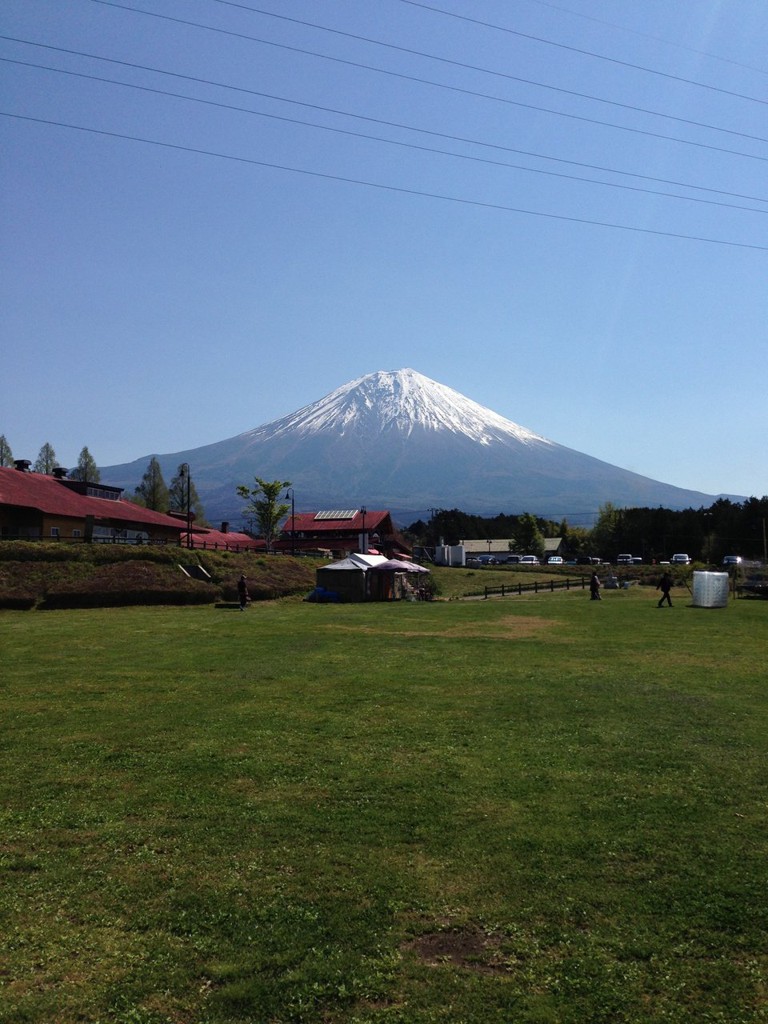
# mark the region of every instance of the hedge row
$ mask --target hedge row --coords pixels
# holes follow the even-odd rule
[[[175,545],[132,545],[71,543],[39,541],[3,541],[0,545],[0,562],[74,562],[96,564],[119,563],[139,560],[162,564],[177,564],[182,556],[182,549]]]
[[[34,607],[38,597],[34,594],[15,591],[11,592],[0,590],[0,610],[28,610]]]
[[[38,607],[44,610],[108,607],[120,607],[136,605],[194,605],[215,603],[220,596],[217,588],[202,583],[197,588],[193,589],[183,587],[176,590],[167,589],[103,590],[69,590],[48,593]]]

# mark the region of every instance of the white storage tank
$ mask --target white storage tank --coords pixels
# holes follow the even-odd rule
[[[714,608],[727,607],[729,598],[729,573],[721,572],[694,571],[692,593],[694,607]]]

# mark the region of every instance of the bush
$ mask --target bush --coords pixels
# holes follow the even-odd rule
[[[215,603],[220,594],[216,588],[206,584],[198,584],[194,589],[182,586],[177,589],[87,590],[66,590],[55,592],[49,592],[39,606],[42,610],[51,610],[104,607],[123,607],[135,605],[194,605]]]
[[[0,562],[68,562],[81,560],[85,545],[79,544],[54,543],[31,541],[1,541],[0,546]]]
[[[36,600],[35,594],[16,591],[12,592],[0,590],[0,609],[11,610],[28,610],[34,607]]]

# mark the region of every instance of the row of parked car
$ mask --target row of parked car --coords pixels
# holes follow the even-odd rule
[[[496,556],[488,554],[484,554],[476,556],[469,556],[466,561],[467,566],[476,565],[482,566],[512,564],[533,565],[537,565],[541,564],[540,559],[534,555],[525,555],[511,554],[507,556]],[[547,560],[547,564],[563,564],[563,559],[558,556],[553,556]]]
[[[488,554],[467,557],[467,566],[485,566],[510,564],[533,565],[540,565],[541,561],[536,555],[526,555],[512,554],[505,556],[496,556]],[[582,556],[566,563],[561,556],[550,556],[546,561],[546,565],[591,565],[610,564],[595,556]],[[623,566],[643,564],[643,557],[628,554],[619,554],[616,559],[616,566]],[[692,564],[692,558],[686,553],[674,553],[668,562],[662,561],[661,565],[669,564],[679,566]],[[742,560],[740,556],[732,555],[726,555],[722,561],[722,566],[737,566],[741,564]]]

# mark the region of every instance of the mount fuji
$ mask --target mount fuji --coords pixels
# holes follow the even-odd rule
[[[594,513],[607,500],[620,507],[650,507],[685,508],[711,504],[716,497],[646,478],[548,440],[411,369],[375,372],[352,381],[296,412],[229,439],[187,451],[156,456],[168,483],[183,462],[189,463],[194,482],[209,521],[226,520],[240,524],[242,502],[234,490],[239,483],[252,484],[254,478],[290,480],[295,490],[297,510],[361,507],[386,508],[403,524],[433,508],[456,508],[479,515],[529,512],[552,519],[584,510]],[[130,463],[101,469],[102,480],[131,490],[139,484],[151,455]]]

